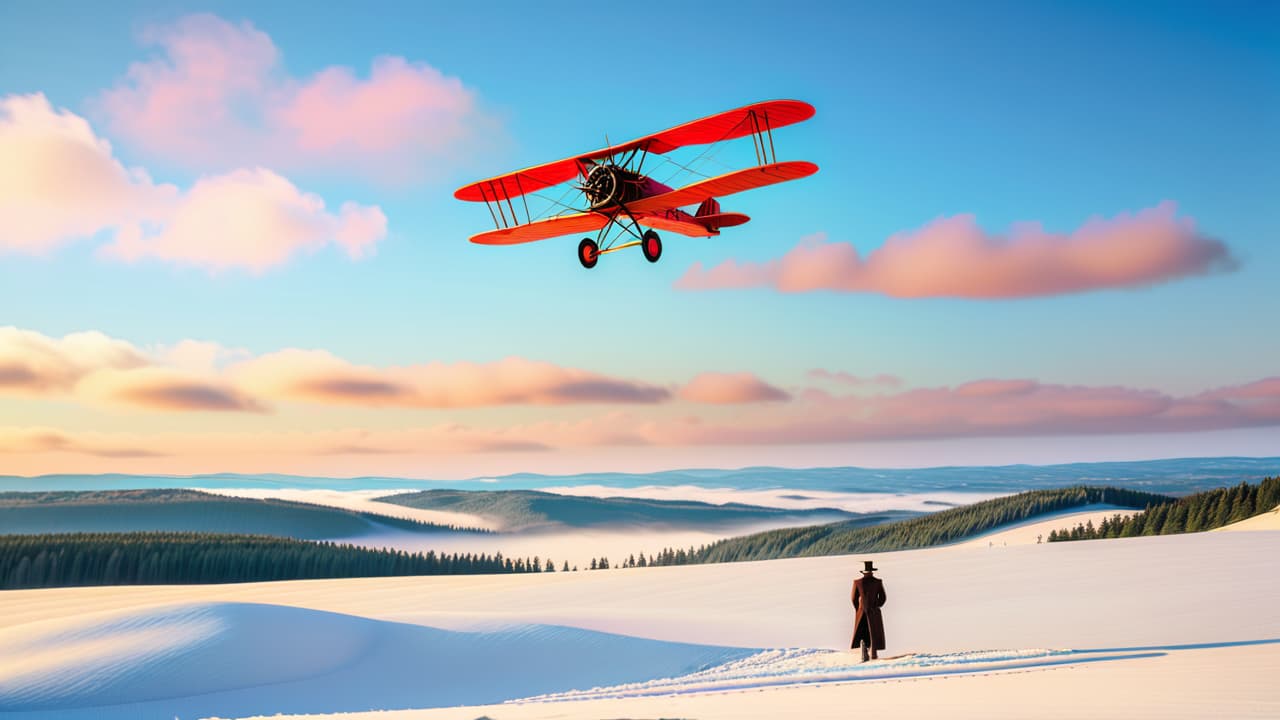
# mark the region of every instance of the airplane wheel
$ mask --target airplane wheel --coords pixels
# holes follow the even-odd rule
[[[650,229],[645,231],[642,237],[641,247],[645,258],[652,263],[657,262],[661,256],[662,252],[662,245],[658,234],[654,231]]]
[[[589,238],[584,238],[580,243],[578,247],[578,259],[584,268],[590,269],[596,266],[599,256],[599,249],[597,243]]]

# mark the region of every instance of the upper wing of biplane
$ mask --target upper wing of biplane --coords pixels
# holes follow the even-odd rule
[[[642,198],[627,204],[627,209],[634,214],[646,214],[698,203],[708,198],[721,197],[751,189],[805,177],[817,173],[818,165],[805,161],[786,161],[777,163],[746,168],[696,182],[672,191]]]
[[[509,245],[530,242],[565,235],[597,231],[612,221],[609,215],[592,212],[558,216],[480,233],[469,238],[472,243],[491,245]]]
[[[467,185],[457,190],[454,195],[458,200],[492,202],[517,197],[571,180],[579,174],[585,164],[591,161],[637,150],[652,154],[663,154],[684,146],[714,143],[755,134],[765,134],[774,129],[806,120],[816,113],[812,105],[794,100],[775,100],[757,103],[696,120],[647,136],[580,155],[527,168]]]

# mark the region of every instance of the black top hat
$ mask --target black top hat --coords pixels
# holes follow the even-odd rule
[[[870,573],[877,570],[877,568],[873,567],[873,561],[864,561],[864,568],[861,572],[865,574]]]

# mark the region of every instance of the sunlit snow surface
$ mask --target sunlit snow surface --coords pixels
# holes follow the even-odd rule
[[[1027,543],[1025,527],[946,547],[855,556],[530,575],[403,577],[189,586],[96,587],[0,592],[0,713],[16,720],[229,717],[405,711],[379,720],[440,720],[632,717],[767,718],[799,716],[836,717],[844,702],[871,700],[881,709],[912,707],[903,717],[1006,717],[1098,717],[1280,717],[1280,616],[1275,609],[1280,593],[1280,532],[1267,529],[1050,544]],[[865,558],[875,560],[888,589],[885,658],[864,665],[847,647],[852,624],[848,585]],[[1009,712],[993,715],[988,700],[996,692]]]

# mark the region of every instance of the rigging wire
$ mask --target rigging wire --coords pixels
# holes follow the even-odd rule
[[[689,167],[703,159],[703,157],[719,146],[721,142],[746,122],[745,116],[742,121],[730,127],[721,137],[709,144],[696,156],[686,164],[682,164],[664,157],[668,161],[693,174],[700,175],[705,178],[710,177]],[[663,184],[668,184],[675,177],[679,174],[678,170],[670,176]]]
[[[568,204],[563,201],[577,189],[572,185],[563,191],[559,199],[553,199],[549,196],[535,192],[529,194],[540,199],[561,207],[568,211],[575,213],[582,212],[582,209]],[[548,216],[555,207],[548,207],[530,222],[536,221]],[[557,215],[565,214],[562,212]]]

